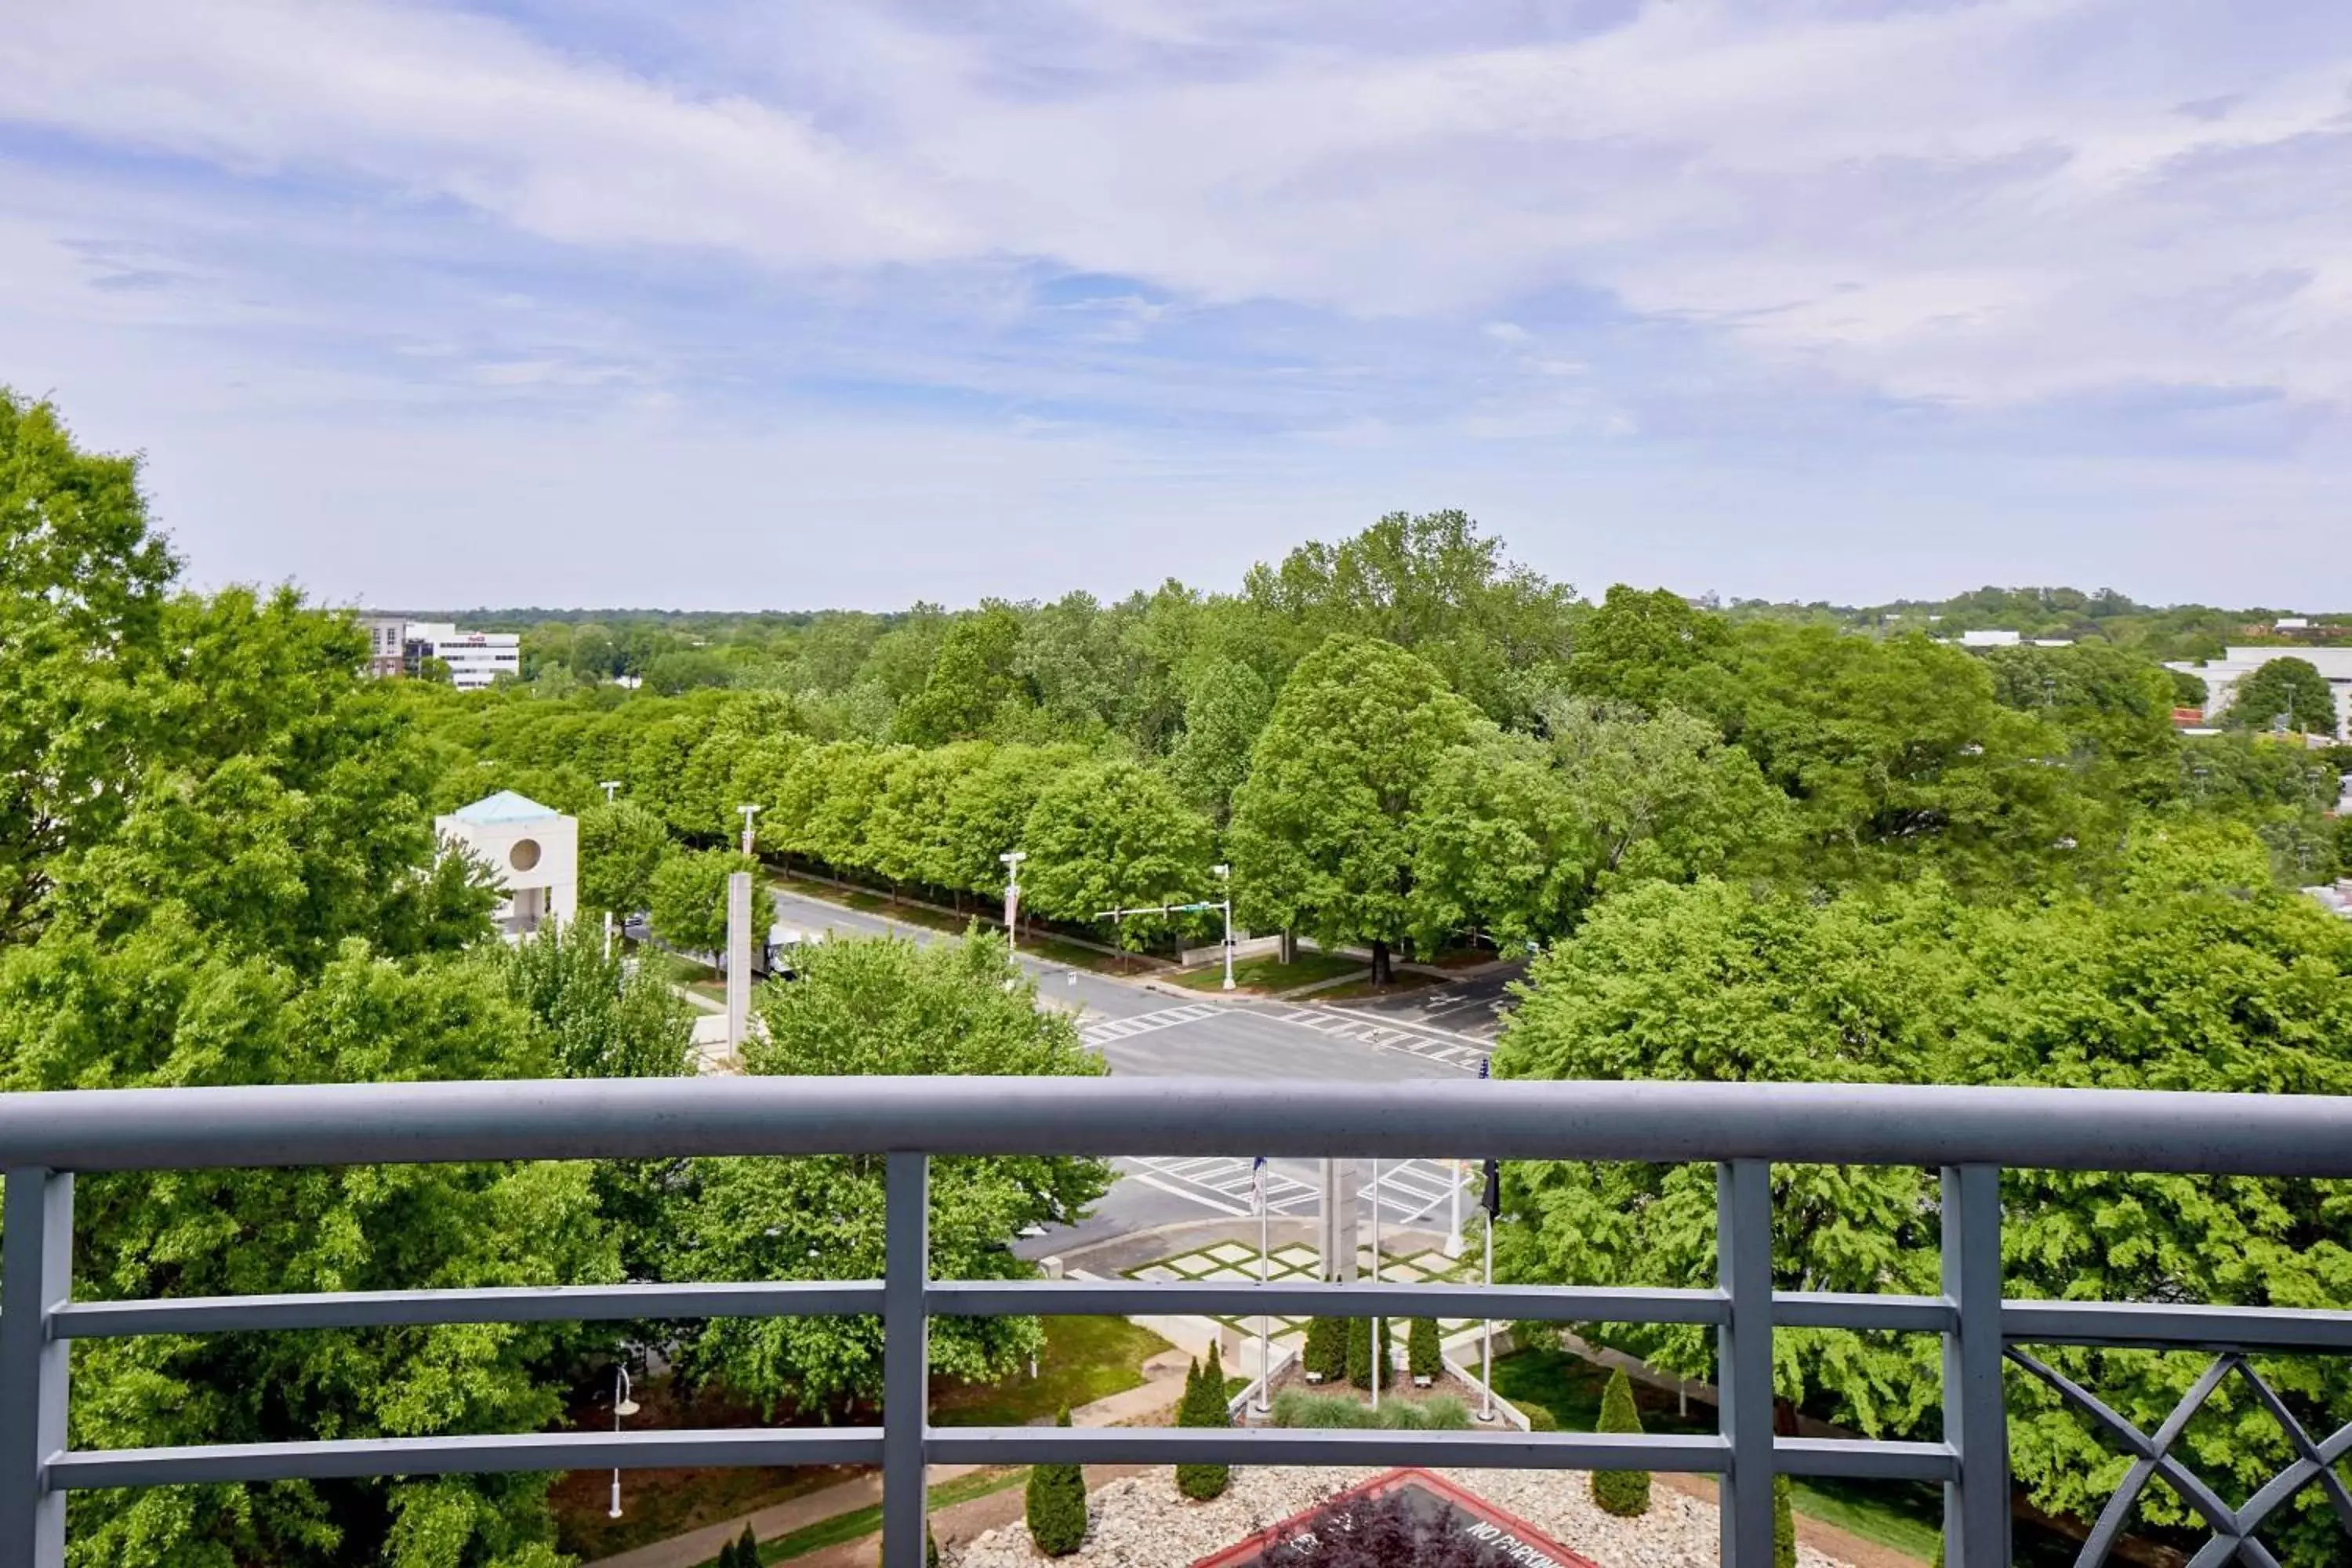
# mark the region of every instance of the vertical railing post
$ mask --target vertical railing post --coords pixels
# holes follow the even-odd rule
[[[48,1458],[66,1447],[69,1342],[49,1333],[49,1312],[70,1294],[73,1202],[72,1173],[31,1167],[9,1169],[5,1177],[4,1240],[0,1240],[0,1568],[62,1568],[64,1562],[66,1494],[45,1488],[43,1471]]]
[[[1719,1285],[1729,1297],[1727,1319],[1718,1334],[1719,1430],[1732,1449],[1720,1486],[1721,1568],[1770,1568],[1773,1562],[1774,1391],[1772,1352],[1772,1215],[1769,1161],[1738,1160],[1717,1165]]]
[[[1986,1164],[1944,1168],[1941,1174],[1942,1215],[1941,1275],[1943,1290],[1956,1310],[1956,1322],[1943,1341],[1943,1403],[1945,1436],[1958,1455],[1957,1478],[1945,1488],[1945,1561],[1952,1568],[2006,1568],[2010,1562],[2011,1481],[2007,1452],[2001,1318],[2003,1289],[2000,1169]]]
[[[928,1530],[925,1453],[928,1425],[928,1155],[893,1151],[887,1155],[884,1311],[883,1568],[923,1568]]]

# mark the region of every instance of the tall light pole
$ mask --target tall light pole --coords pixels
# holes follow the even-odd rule
[[[740,805],[736,808],[742,817],[741,852],[749,858],[754,853],[755,837],[754,817],[763,808],[758,805]]]
[[[1223,890],[1222,908],[1223,918],[1223,989],[1228,991],[1235,988],[1234,971],[1234,943],[1230,887],[1230,864],[1217,864],[1211,868],[1220,880]]]
[[[609,961],[612,952],[614,935],[614,912],[608,909],[603,911],[603,955]],[[609,780],[598,783],[608,806],[614,804],[622,781]]]
[[[1025,851],[1015,850],[999,855],[1000,861],[1007,868],[1007,879],[1005,890],[1004,923],[1007,931],[1009,951],[1017,952],[1017,918],[1020,889],[1018,880],[1019,866],[1026,858]]]
[[[613,1429],[616,1435],[620,1432],[622,1417],[638,1413],[640,1407],[631,1396],[632,1384],[625,1366],[615,1365],[615,1400]],[[608,1518],[620,1519],[623,1513],[620,1490],[620,1470],[617,1466],[613,1469]]]

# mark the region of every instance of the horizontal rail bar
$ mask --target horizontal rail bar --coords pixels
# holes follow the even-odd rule
[[[2000,1320],[2004,1339],[2012,1342],[2190,1348],[2210,1350],[2251,1349],[2322,1352],[2352,1352],[2352,1312],[2289,1309],[2168,1304],[2106,1303],[2032,1300],[2004,1302]]]
[[[2120,1090],[1823,1084],[1475,1081],[1360,1084],[1139,1078],[1097,1079],[758,1078],[458,1082],[66,1091],[0,1095],[0,1164],[72,1171],[922,1151],[939,1154],[1251,1154],[1395,1158],[1423,1155],[1683,1162],[1733,1160],[2352,1177],[2352,1098]]]
[[[1464,1318],[1555,1321],[1717,1323],[1727,1313],[1727,1300],[1718,1291],[1386,1283],[1360,1279],[1353,1282],[1210,1283],[1206,1282],[1086,1281],[939,1282],[928,1287],[925,1304],[933,1316],[1155,1314]]]
[[[871,1280],[509,1288],[337,1293],[331,1292],[69,1303],[53,1310],[51,1320],[58,1337],[90,1339],[235,1331],[485,1323],[879,1314],[882,1286]]]
[[[1008,1464],[1048,1462],[1357,1466],[1440,1465],[1502,1468],[1639,1468],[1692,1473],[1720,1473],[1728,1462],[1728,1446],[1716,1435],[1527,1433],[1517,1430],[1430,1432],[1349,1429],[1019,1426],[933,1428],[925,1440],[926,1458],[934,1463]]]
[[[444,1436],[226,1445],[113,1450],[75,1450],[54,1456],[44,1468],[46,1483],[51,1489],[85,1489],[112,1487],[579,1469],[757,1467],[879,1462],[882,1438],[879,1428],[811,1427]]]
[[[1949,1445],[1938,1442],[1787,1437],[1775,1439],[1775,1469],[1793,1475],[1874,1479],[1911,1479],[1944,1482],[1958,1479],[1958,1456]]]
[[[1886,1294],[1822,1292],[1782,1292],[1773,1297],[1773,1321],[1776,1326],[1932,1333],[1953,1331],[1958,1324],[1958,1309],[1946,1298]]]

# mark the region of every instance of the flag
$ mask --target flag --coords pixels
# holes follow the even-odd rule
[[[1263,1215],[1265,1211],[1265,1180],[1267,1162],[1265,1156],[1258,1156],[1254,1161],[1251,1176],[1252,1213]]]

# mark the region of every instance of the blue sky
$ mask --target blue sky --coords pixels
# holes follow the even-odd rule
[[[1860,600],[2060,580],[2160,599],[2352,608],[2352,7],[2329,0],[1626,0],[1386,5],[1358,0],[873,0],[735,3],[74,0],[11,17],[0,58],[0,382],[57,397],[87,441],[146,453],[156,510],[203,583],[291,579],[338,603],[872,606],[1235,580],[1249,563],[1398,509],[1467,508],[1530,563],[1593,593],[1617,580],[1740,595]]]

